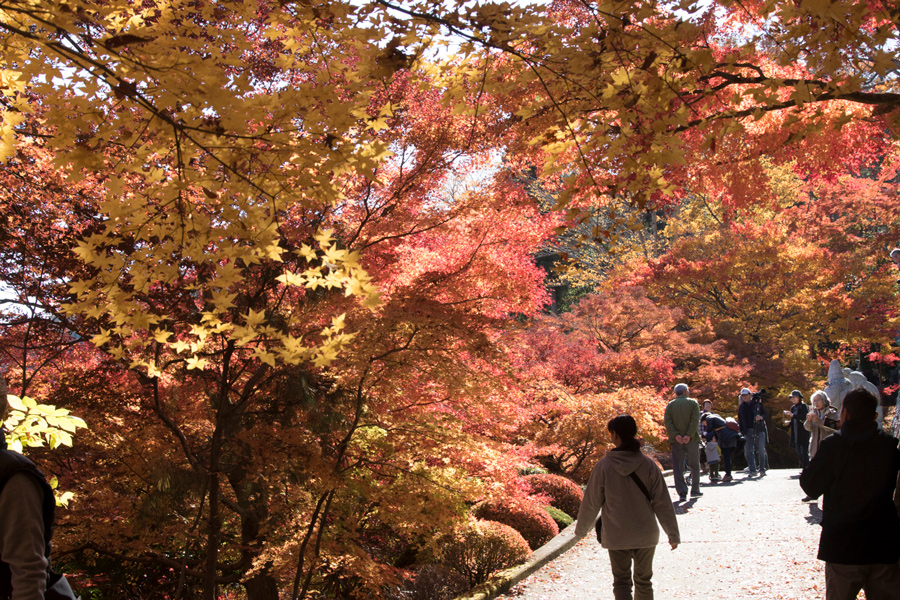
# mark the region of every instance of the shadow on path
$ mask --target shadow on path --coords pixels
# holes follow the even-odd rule
[[[805,517],[807,522],[812,525],[821,525],[823,513],[816,502],[812,502],[808,504],[809,511],[809,515]]]

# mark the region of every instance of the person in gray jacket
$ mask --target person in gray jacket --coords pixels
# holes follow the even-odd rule
[[[40,471],[24,456],[6,449],[5,431],[0,430],[0,600],[44,600],[48,579],[49,557],[49,547],[55,501],[51,490]],[[9,408],[5,378],[0,372],[0,422],[6,419]]]
[[[615,600],[631,600],[634,587],[634,600],[653,600],[652,561],[659,538],[658,519],[667,535],[671,548],[675,549],[681,541],[674,507],[662,474],[657,464],[641,452],[640,443],[636,438],[637,428],[635,420],[630,415],[621,415],[609,421],[608,430],[615,448],[607,453],[596,465],[591,473],[577,519],[575,535],[582,538],[591,531],[599,515],[601,519],[602,548],[608,549],[613,577],[613,592]],[[632,473],[640,480],[647,493],[642,490],[633,478]]]

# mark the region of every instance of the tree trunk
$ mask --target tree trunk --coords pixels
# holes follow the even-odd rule
[[[247,600],[279,600],[278,588],[276,580],[270,576],[267,572],[263,572],[256,575],[252,578],[244,582]]]

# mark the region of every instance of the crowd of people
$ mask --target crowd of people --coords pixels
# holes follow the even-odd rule
[[[822,526],[818,558],[825,562],[826,600],[854,600],[861,589],[869,600],[900,600],[900,449],[896,438],[882,431],[878,399],[864,387],[835,388],[837,379],[830,381],[831,390],[842,390],[835,402],[824,389],[811,394],[811,406],[805,403],[802,391],[794,390],[790,395],[791,407],[783,415],[801,466],[800,485],[808,501],[824,496]],[[601,516],[597,530],[599,543],[609,551],[615,600],[653,600],[652,561],[659,538],[658,519],[673,550],[681,543],[674,503],[670,500],[660,467],[641,452],[634,418],[622,414],[609,422],[608,429],[615,448],[600,460],[591,473],[576,525],[576,537],[587,535]],[[689,387],[682,382],[674,387],[675,398],[667,404],[664,419],[672,453],[674,485],[680,501],[704,495],[700,488],[700,452],[704,451],[711,482],[733,482],[732,457],[742,439],[749,477],[764,476],[769,467],[766,446],[768,441],[767,414],[762,395],[743,387],[738,396],[737,420],[716,415],[709,400],[701,405],[689,395]]]

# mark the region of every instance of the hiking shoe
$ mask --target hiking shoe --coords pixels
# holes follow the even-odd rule
[[[755,471],[751,471],[748,473],[748,477],[755,477],[759,474]]]
[[[729,482],[733,481],[733,476],[731,475],[726,475],[722,478],[722,482]]]
[[[692,491],[691,494],[692,497],[698,497],[703,496],[703,493],[701,491],[697,490],[698,491]]]
[[[679,494],[679,501],[684,502],[687,500],[687,495],[685,494]]]

